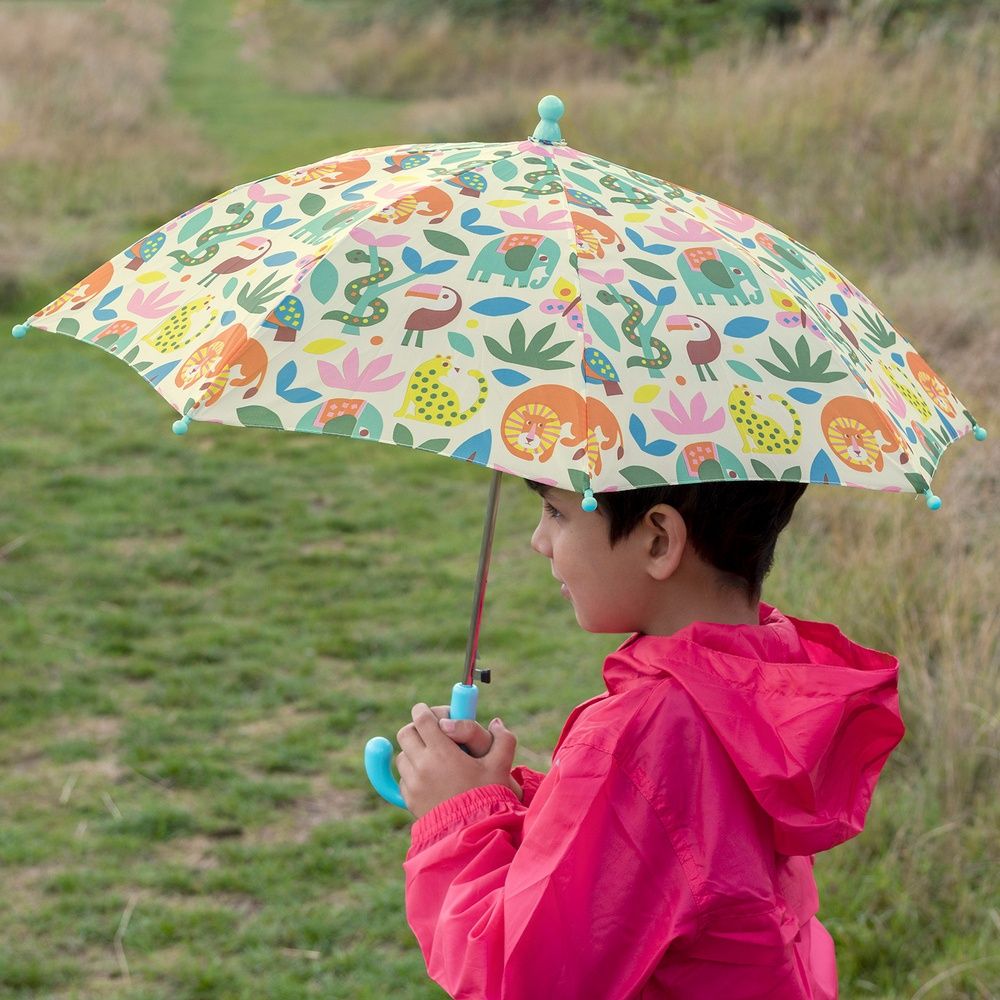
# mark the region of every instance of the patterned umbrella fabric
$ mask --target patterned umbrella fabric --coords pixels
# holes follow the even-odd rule
[[[29,326],[64,334],[120,356],[184,416],[173,427],[181,434],[192,420],[340,435],[426,450],[585,493],[665,483],[778,479],[920,493],[938,507],[929,485],[944,448],[970,430],[986,434],[945,383],[861,291],[808,247],[744,212],[696,192],[569,147],[558,134],[562,103],[550,95],[538,105],[544,120],[526,141],[378,147],[354,151],[234,188],[178,216],[104,264],[13,332],[22,337]]]

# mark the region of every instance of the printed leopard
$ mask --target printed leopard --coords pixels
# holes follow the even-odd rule
[[[754,399],[764,399],[751,391],[744,383],[734,387],[729,396],[728,407],[740,434],[744,452],[790,454],[798,450],[802,435],[801,422],[795,409],[780,394],[772,393],[767,397],[778,403],[786,409],[793,422],[791,435],[787,434],[780,424],[754,408]]]
[[[419,365],[410,376],[402,405],[394,416],[403,418],[423,421],[450,427],[466,421],[476,413],[485,404],[488,393],[488,381],[480,371],[469,370],[468,374],[478,381],[478,397],[471,406],[462,411],[458,395],[451,386],[443,384],[440,380],[453,371],[458,374],[459,369],[452,367],[451,356],[437,355],[432,359]]]

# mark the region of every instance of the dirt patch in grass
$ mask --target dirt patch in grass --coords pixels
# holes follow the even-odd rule
[[[350,818],[363,812],[364,795],[360,791],[334,788],[324,776],[315,776],[310,779],[311,790],[309,795],[298,800],[284,810],[278,821],[245,831],[243,842],[254,845],[280,843],[306,843],[315,828],[325,823]]]

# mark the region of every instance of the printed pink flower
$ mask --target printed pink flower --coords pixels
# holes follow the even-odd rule
[[[164,317],[172,311],[176,300],[181,294],[180,290],[169,293],[165,292],[168,284],[164,283],[153,288],[147,294],[137,289],[130,298],[128,306],[129,312],[142,317],[158,319]]]
[[[690,409],[686,412],[682,402],[672,390],[668,396],[672,413],[655,409],[651,411],[665,429],[676,435],[686,435],[703,434],[721,430],[725,424],[725,409],[721,407],[710,415],[706,416],[707,402],[701,391],[690,400]]]
[[[760,224],[755,218],[724,203],[719,202],[716,207],[709,209],[722,225],[736,232],[744,232]]]
[[[318,370],[323,383],[330,387],[362,393],[366,392],[371,393],[387,391],[399,384],[405,377],[405,371],[378,378],[389,366],[393,360],[391,354],[377,358],[360,370],[359,352],[356,347],[344,359],[342,369],[329,362],[318,361]]]
[[[282,193],[268,194],[264,186],[259,182],[252,183],[248,190],[249,197],[254,201],[261,204],[267,204],[280,202],[288,199],[289,195]]]
[[[697,220],[688,218],[681,225],[665,216],[661,216],[662,226],[647,226],[649,231],[670,240],[677,242],[694,242],[698,243],[722,239],[721,235]]]
[[[905,417],[906,411],[906,405],[902,396],[891,383],[878,376],[875,380],[881,391],[890,410],[900,418]]]
[[[584,268],[579,268],[578,273],[582,277],[597,284],[608,285],[613,285],[623,280],[624,276],[624,268],[612,268],[603,273],[595,270]]]
[[[403,235],[385,235],[377,238],[373,233],[360,227],[356,227],[351,230],[349,235],[358,243],[365,246],[378,248],[385,247],[396,247],[409,241],[410,237]]]
[[[523,227],[528,229],[540,231],[553,230],[567,230],[573,227],[565,209],[557,209],[540,217],[537,205],[531,205],[521,216],[514,212],[502,210],[500,214],[503,221],[513,227]]]
[[[518,144],[518,151],[532,153],[550,158],[559,157],[572,159],[579,155],[578,151],[574,150],[567,146],[555,146],[537,142],[528,139]]]

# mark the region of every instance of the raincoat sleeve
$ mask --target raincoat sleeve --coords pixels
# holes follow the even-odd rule
[[[522,789],[522,796],[521,800],[526,807],[530,804],[545,774],[523,766],[518,766],[512,770],[512,776]]]
[[[422,949],[429,975],[453,997],[486,1000],[550,996],[566,1000],[600,997],[604,1000],[631,997],[650,976],[675,936],[694,930],[696,916],[693,896],[673,848],[671,835],[638,786],[608,753],[589,746],[563,746],[528,808],[508,788],[498,785],[475,789],[440,804],[415,823],[405,866],[407,917]]]

